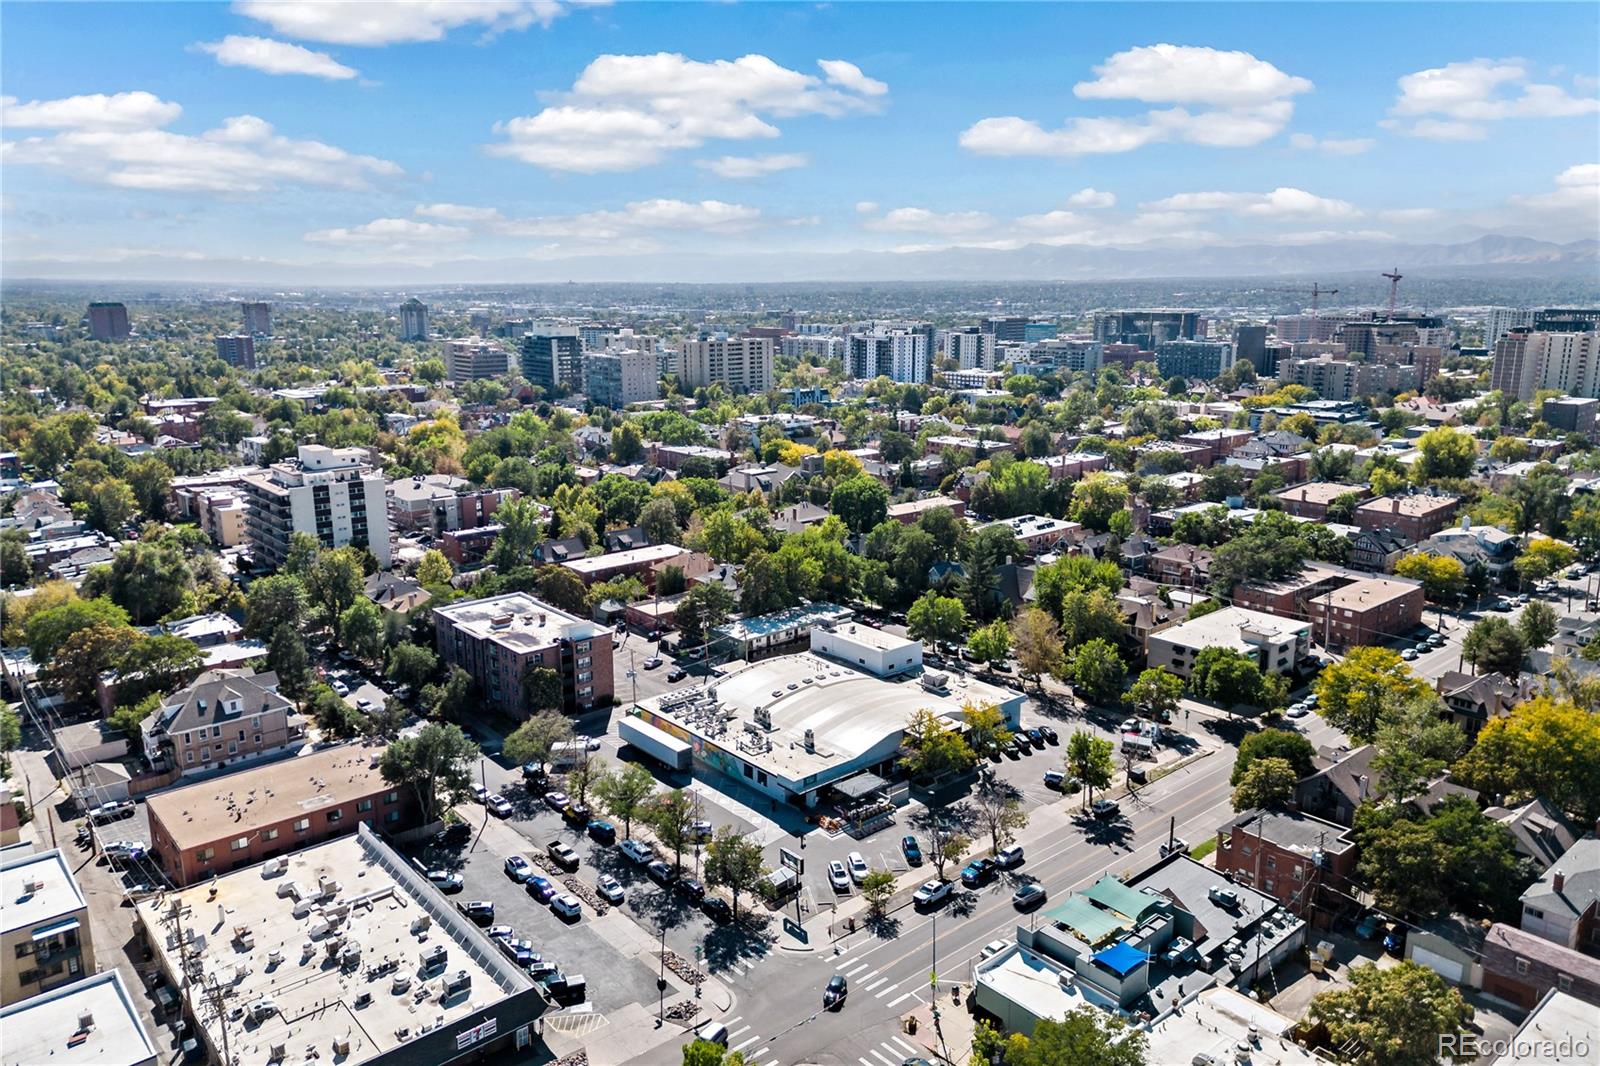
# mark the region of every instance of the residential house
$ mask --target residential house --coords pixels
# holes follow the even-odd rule
[[[1469,519],[1464,519],[1459,527],[1447,528],[1431,536],[1418,545],[1418,549],[1432,554],[1447,555],[1458,559],[1468,571],[1475,565],[1481,565],[1493,581],[1501,581],[1511,568],[1520,548],[1520,537],[1490,525],[1472,525]]]
[[[1490,807],[1484,811],[1485,815],[1500,823],[1512,836],[1516,853],[1529,861],[1542,873],[1555,867],[1580,839],[1580,831],[1560,809],[1543,797],[1536,797],[1518,808]]]
[[[1521,895],[1521,930],[1528,935],[1540,938],[1572,950],[1600,957],[1600,839],[1592,832],[1573,843],[1543,875]]]
[[[1352,568],[1378,573],[1392,573],[1399,560],[1414,550],[1416,542],[1398,531],[1387,529],[1363,530],[1349,538],[1350,547],[1346,557],[1347,564]]]
[[[919,521],[922,515],[930,511],[946,508],[957,518],[964,517],[966,506],[962,500],[937,494],[902,503],[892,504],[887,508],[887,517],[905,524],[914,524]]]
[[[1300,811],[1342,826],[1351,826],[1357,808],[1377,793],[1376,776],[1371,764],[1377,750],[1369,743],[1356,748],[1319,752],[1316,759],[1317,769],[1296,784],[1293,803]]]
[[[387,612],[405,614],[429,602],[431,594],[415,579],[402,576],[392,571],[380,571],[366,577],[364,584],[364,592],[368,599]]]
[[[1484,993],[1529,1010],[1553,990],[1571,995],[1593,1007],[1600,1007],[1600,960],[1522,930],[1497,922],[1492,925],[1485,939],[1482,960]]]
[[[1210,567],[1215,553],[1207,549],[1185,544],[1176,544],[1148,556],[1145,567],[1145,576],[1165,584],[1193,587],[1207,585],[1210,580]]]
[[[1320,522],[1326,518],[1329,506],[1336,500],[1345,496],[1353,496],[1360,501],[1370,496],[1370,489],[1361,485],[1349,485],[1333,482],[1309,482],[1276,492],[1274,496],[1282,505],[1284,511],[1294,517]]]
[[[1436,690],[1450,712],[1450,719],[1470,737],[1476,735],[1488,721],[1507,715],[1512,708],[1532,696],[1532,685],[1511,680],[1500,674],[1473,675],[1457,671],[1447,671],[1436,681]]]
[[[773,515],[769,523],[773,530],[784,533],[795,533],[819,524],[831,517],[831,513],[827,508],[808,502],[803,502],[782,508]]]
[[[293,704],[278,692],[278,676],[271,671],[256,674],[237,670],[213,670],[202,674],[190,685],[162,699],[159,708],[141,725],[144,758],[157,772],[175,768],[183,777],[260,760],[288,752],[303,736],[302,724]]]

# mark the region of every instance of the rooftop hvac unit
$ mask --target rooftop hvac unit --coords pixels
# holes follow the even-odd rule
[[[348,1056],[350,1052],[350,1040],[345,1037],[335,1038],[332,1045],[335,1056],[342,1057]]]
[[[86,1010],[79,1013],[78,1018],[78,1031],[88,1031],[93,1027],[94,1023],[93,1013]]]
[[[285,880],[276,887],[276,895],[281,898],[289,896],[299,897],[299,888],[296,882],[292,880]]]
[[[270,1046],[269,1053],[269,1062],[275,1063],[283,1061],[286,1057],[286,1044],[282,1043],[275,1043]]]
[[[431,924],[431,918],[426,915],[420,915],[410,923],[410,931],[413,935],[421,933],[430,928]]]
[[[804,732],[804,744],[805,750],[809,753],[814,753],[815,749],[815,745],[814,730],[808,728]]]
[[[276,875],[282,872],[285,868],[282,860],[277,858],[270,859],[264,864],[262,874],[263,878],[268,878]]]

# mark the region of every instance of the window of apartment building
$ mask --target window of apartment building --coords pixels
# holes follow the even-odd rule
[[[1305,869],[1301,865],[1296,865],[1293,871],[1293,875],[1295,880],[1299,881],[1304,879]]]
[[[592,680],[593,676],[592,672],[580,672],[577,676],[577,680],[580,682],[588,682]]]
[[[384,818],[385,822],[392,824],[400,821],[402,815],[400,811],[395,810],[387,812]]]
[[[582,667],[590,666],[592,663],[592,657],[588,656],[577,658],[577,666]]]
[[[593,690],[592,686],[579,688],[578,693],[579,697],[588,697],[593,695]]]
[[[196,852],[196,859],[200,862],[209,862],[215,855],[214,848],[207,847]]]
[[[211,736],[214,738],[220,738],[221,732],[221,728],[219,724],[218,726],[212,726]]]
[[[204,762],[210,762],[211,750],[209,746],[206,747],[202,748],[201,755],[201,760]]]
[[[250,728],[253,730],[261,730],[261,716],[253,716]]]
[[[1276,870],[1276,860],[1274,856],[1268,856],[1265,860],[1265,865],[1268,870]]]
[[[1529,972],[1531,965],[1528,959],[1520,957],[1515,958],[1515,966],[1516,972],[1520,975],[1525,975]]]
[[[576,645],[576,651],[579,653],[589,653],[592,649],[592,644],[587,641]]]
[[[371,798],[358,801],[357,811],[364,812],[372,810],[374,806],[374,802]]]
[[[235,851],[245,850],[249,844],[249,836],[234,839],[230,843],[230,850]]]
[[[237,743],[233,741],[229,741],[228,746],[228,751],[230,755],[237,754],[238,748]]]
[[[399,794],[397,790],[388,792],[384,798],[384,804],[392,804],[398,802],[399,798]]]
[[[246,729],[240,728],[238,735],[238,742],[244,742],[246,735]]]
[[[1571,991],[1573,981],[1571,976],[1564,973],[1557,974],[1557,986],[1560,991],[1566,993]]]
[[[266,841],[270,841],[278,838],[280,831],[276,828],[270,828],[262,832],[262,838]]]
[[[260,745],[262,742],[262,735],[258,733],[254,735],[253,740],[253,744]]]
[[[195,753],[191,750],[186,751],[186,763],[193,764],[195,760]]]
[[[337,823],[343,819],[344,812],[341,810],[328,811],[326,817],[329,824]]]
[[[292,827],[294,831],[298,833],[307,831],[309,828],[309,818],[303,818],[295,821]]]

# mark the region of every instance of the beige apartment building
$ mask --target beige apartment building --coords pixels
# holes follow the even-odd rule
[[[760,393],[771,389],[773,381],[774,341],[766,337],[729,337],[720,335],[682,342],[680,356],[680,383],[688,390],[720,383],[736,394]]]
[[[0,1004],[12,1004],[81,978],[94,971],[94,953],[87,904],[64,854],[56,850],[27,854],[0,861],[0,892],[4,901],[0,915]]]

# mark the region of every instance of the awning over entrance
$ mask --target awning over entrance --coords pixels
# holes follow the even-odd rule
[[[888,782],[879,776],[870,772],[865,771],[834,783],[832,787],[851,799],[861,799],[888,786]]]

